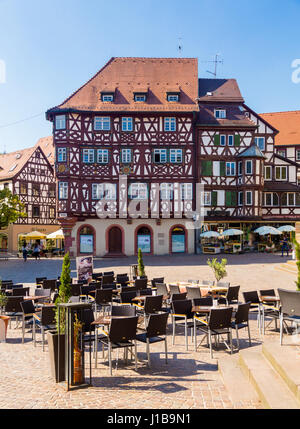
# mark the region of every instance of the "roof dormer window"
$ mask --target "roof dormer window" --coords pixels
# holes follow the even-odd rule
[[[146,102],[146,94],[134,94],[134,101],[137,102]]]
[[[108,92],[102,91],[101,94],[101,101],[104,102],[113,102],[114,100],[114,92]]]
[[[215,109],[214,113],[215,117],[215,118],[220,119],[225,119],[226,117],[226,110],[224,109]]]
[[[170,102],[178,102],[179,100],[179,93],[167,93],[167,101]]]

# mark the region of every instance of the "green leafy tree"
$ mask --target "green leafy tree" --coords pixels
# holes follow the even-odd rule
[[[218,262],[217,258],[213,258],[212,260],[208,259],[207,262],[207,263],[212,269],[214,273],[215,278],[217,282],[227,276],[226,266],[227,262],[227,259],[224,258],[220,261],[222,262]]]
[[[4,189],[0,191],[0,229],[7,228],[9,224],[16,222],[20,217],[22,218],[27,216],[25,212],[21,211],[26,207],[21,202],[17,195],[12,194],[12,193],[8,188],[4,188]]]
[[[141,276],[145,276],[145,269],[143,261],[143,257],[141,249],[139,247],[138,252],[138,275]]]
[[[55,246],[55,240],[53,239],[47,239],[46,244],[46,248],[48,252],[52,252],[51,251]]]
[[[296,239],[293,240],[295,247],[295,251],[296,263],[298,271],[297,277],[297,281],[295,282],[297,287],[297,290],[300,291],[300,245]]]
[[[71,287],[72,281],[70,273],[71,272],[70,267],[70,257],[68,251],[64,256],[61,275],[60,280],[61,284],[59,290],[59,295],[55,302],[56,306],[56,321],[57,331],[59,327],[58,324],[58,309],[57,304],[62,303],[67,303],[71,295]],[[60,308],[60,333],[65,333],[65,309]]]

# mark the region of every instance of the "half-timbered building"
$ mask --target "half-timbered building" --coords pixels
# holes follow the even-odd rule
[[[58,224],[56,218],[56,185],[53,168],[54,154],[53,140],[52,137],[41,138],[34,147],[18,151],[0,155],[0,189],[9,188],[13,194],[16,194],[24,205],[24,210],[27,216],[18,220],[6,229],[0,231],[0,246],[1,250],[7,250],[10,252],[17,252],[19,247],[19,236],[35,230],[48,234],[58,229]]]
[[[247,106],[240,92],[237,82],[233,79],[199,79],[199,111],[197,123],[197,147],[198,181],[205,184],[204,200],[205,216],[206,223],[226,227],[234,225],[244,229],[253,224],[266,224],[270,225],[285,222],[294,222],[300,219],[300,196],[297,180],[297,172],[299,167],[296,161],[283,156],[275,147],[275,143],[280,133],[273,121],[269,121],[268,115],[259,115]]]
[[[144,253],[161,254],[180,252],[194,253],[194,231],[189,231],[185,226],[185,221],[192,209],[195,180],[195,148],[194,125],[198,108],[197,100],[198,81],[197,59],[173,58],[112,58],[96,75],[60,105],[47,111],[47,117],[53,124],[53,135],[56,152],[55,166],[58,185],[58,196],[57,209],[59,220],[65,233],[65,245],[72,255],[90,253],[101,256],[132,255],[141,247]]]
[[[190,219],[197,205],[196,196],[199,183],[204,186],[203,199],[205,223],[220,229],[231,226],[251,230],[259,224],[277,224],[300,219],[300,202],[297,179],[298,170],[297,155],[292,160],[274,147],[281,131],[264,115],[259,115],[246,105],[235,79],[198,79],[197,58],[112,58],[96,75],[59,105],[47,111],[46,116],[53,124],[53,139],[55,147],[55,171],[57,179],[57,215],[65,234],[65,245],[72,255],[91,253],[98,256],[119,256],[136,254],[139,247],[144,253],[161,254],[198,251],[200,229],[190,229]]]

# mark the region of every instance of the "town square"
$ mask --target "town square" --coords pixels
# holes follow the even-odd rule
[[[51,5],[33,0],[1,0],[0,4],[1,34],[0,61],[0,410],[100,410],[108,412],[102,424],[124,424],[136,427],[150,427],[162,424],[192,424],[199,410],[296,410],[300,408],[300,113],[299,106],[300,62],[297,58],[296,24],[300,13],[300,3],[290,0],[274,7],[271,1],[235,5],[228,1],[191,0],[188,5],[179,0],[141,2],[116,0],[115,5],[101,0],[74,0],[53,1]],[[252,47],[261,41],[261,51]]]

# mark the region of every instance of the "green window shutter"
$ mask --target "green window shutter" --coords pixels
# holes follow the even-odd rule
[[[225,205],[228,207],[233,207],[237,205],[237,192],[235,191],[226,191],[225,198]]]
[[[234,139],[234,146],[240,146],[240,136],[239,134],[235,134]]]
[[[212,191],[211,194],[211,205],[214,207],[218,206],[217,205],[217,193],[216,191]]]
[[[212,161],[202,161],[202,175],[205,176],[212,176]]]
[[[220,144],[220,136],[219,134],[215,134],[214,139],[214,144],[215,146],[219,146]]]
[[[231,205],[231,191],[226,191],[225,196],[225,203],[226,207],[230,207]]]
[[[236,191],[232,191],[231,194],[231,202],[232,206],[237,206],[237,193]]]
[[[220,161],[220,176],[225,176],[226,169],[225,168],[225,161]]]

